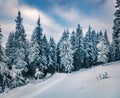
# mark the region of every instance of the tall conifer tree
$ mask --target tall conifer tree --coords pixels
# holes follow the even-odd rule
[[[23,22],[23,18],[21,17],[21,13],[22,12],[18,11],[18,15],[15,20],[16,24],[15,37],[15,55],[14,66],[15,64],[17,69],[21,69],[26,70],[27,69],[27,65],[28,65],[26,61],[27,49],[27,44],[26,46],[27,41],[26,40],[26,36],[24,27],[22,23]]]
[[[75,41],[75,52],[73,57],[74,61],[73,66],[74,64],[74,70],[78,70],[83,67],[84,56],[83,58],[84,54],[83,45],[83,34],[81,26],[78,24],[78,26],[76,30]]]
[[[112,45],[111,49],[112,47],[111,51],[112,49],[112,55],[115,57],[111,59],[116,60],[120,60],[120,0],[116,0],[116,7],[115,5],[116,10],[115,14],[114,14],[116,18],[114,20],[113,33],[113,41],[111,47]]]
[[[44,51],[45,48],[43,42],[43,33],[42,35],[43,29],[41,27],[40,21],[40,17],[39,16],[37,23],[37,25],[32,35],[30,43],[29,58],[30,70],[33,72],[30,74],[34,74],[36,67],[40,67],[39,68],[42,72],[45,68],[46,70],[47,64],[47,59],[45,53],[45,49]]]

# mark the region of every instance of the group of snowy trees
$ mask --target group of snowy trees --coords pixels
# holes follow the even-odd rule
[[[11,32],[9,35],[5,48],[2,47],[2,39],[3,37],[1,27],[0,30],[0,92],[4,92],[6,88],[13,88],[19,86],[24,85],[29,82],[27,81],[30,77],[34,77],[37,79],[43,78],[45,77],[47,73],[49,73],[53,74],[55,71],[60,72],[64,72],[69,73],[73,71],[76,71],[82,68],[89,68],[93,66],[95,66],[99,64],[103,64],[108,62],[120,60],[120,0],[117,0],[117,4],[116,7],[117,9],[115,13],[116,18],[114,19],[113,36],[113,40],[111,44],[110,43],[108,39],[107,33],[106,29],[104,33],[102,31],[98,32],[94,30],[89,26],[88,30],[84,37],[83,34],[82,28],[78,23],[78,25],[75,32],[74,30],[71,34],[68,30],[64,30],[63,34],[59,42],[56,44],[53,38],[51,36],[49,41],[47,40],[46,35],[43,34],[43,30],[41,26],[40,19],[40,17],[38,18],[36,26],[31,37],[31,39],[29,42],[26,38],[25,30],[23,24],[23,19],[19,10],[18,15],[15,20],[16,24],[15,32]]]
[[[12,88],[26,84],[28,81],[27,82],[28,77],[36,77],[43,78],[48,72],[52,74],[55,72],[57,63],[56,46],[56,45],[53,38],[50,38],[50,41],[48,42],[45,35],[43,35],[43,31],[41,27],[40,20],[40,18],[38,18],[37,25],[35,28],[31,38],[30,43],[26,38],[25,30],[23,24],[23,18],[21,17],[21,13],[19,10],[18,15],[15,20],[16,24],[15,32],[11,32],[9,35],[5,48],[2,47],[2,40],[3,36],[1,33],[2,31],[0,27],[0,92],[4,91],[6,87],[7,88]],[[39,73],[43,73],[42,75]]]
[[[18,69],[21,71],[21,76],[34,76],[35,72],[36,72],[36,68],[45,73],[48,72],[53,73],[56,71],[61,72],[65,72],[69,73],[69,72],[78,70],[81,68],[88,68],[92,66],[96,65],[100,63],[105,63],[109,61],[110,61],[110,44],[107,36],[107,32],[106,30],[103,34],[102,31],[96,33],[89,25],[89,27],[84,38],[83,33],[81,26],[79,24],[75,32],[74,30],[70,36],[69,30],[65,30],[60,40],[56,46],[56,44],[53,38],[52,38],[48,41],[46,37],[43,33],[43,29],[42,29],[40,21],[40,17],[38,18],[36,27],[35,28],[31,37],[31,39],[29,42],[26,38],[25,30],[23,24],[22,25],[23,19],[19,10],[17,18],[15,19],[16,25],[16,27],[15,32],[11,32],[9,35],[8,40],[6,44],[5,50],[2,49],[2,44],[0,44],[1,50],[1,52],[4,51],[0,56],[0,59],[4,61],[7,65],[8,69],[12,70],[13,68]],[[0,34],[1,41],[0,42],[2,41],[2,34]]]
[[[75,32],[73,31],[70,37],[69,32],[70,31],[64,31],[63,35],[59,43],[58,44],[57,48],[58,64],[57,66],[59,70],[57,71],[65,72],[69,72],[78,70],[82,68],[90,68],[92,66],[109,62],[110,58],[110,44],[107,36],[107,32],[106,30],[103,34],[102,31],[101,31],[97,33],[93,30],[92,30],[90,26],[89,27],[87,32],[84,38],[83,34],[82,29],[80,25],[79,24]]]

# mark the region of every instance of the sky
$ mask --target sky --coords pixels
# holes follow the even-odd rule
[[[80,24],[83,30],[84,35],[87,31],[90,24],[92,28],[92,29],[98,32],[101,30],[104,32],[106,30],[107,30],[110,42],[112,38],[112,31],[113,33],[112,26],[113,28],[113,23],[115,8],[114,9],[115,4],[115,0],[0,0],[0,23],[2,30],[2,34],[4,35],[3,42],[4,47],[9,34],[9,33],[15,31],[15,20],[17,16],[18,11],[20,10],[23,18],[23,24],[27,35],[27,39],[29,39],[30,40],[32,32],[33,32],[35,27],[36,27],[36,23],[39,16],[40,16],[41,20],[41,25],[43,29],[43,34],[45,34],[47,36],[48,40],[50,36],[54,38],[56,42],[58,42],[64,30],[68,29],[70,33],[74,30],[75,31],[76,31],[77,25]]]

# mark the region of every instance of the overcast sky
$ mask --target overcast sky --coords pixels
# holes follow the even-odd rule
[[[98,31],[102,30],[103,31],[106,29],[108,31],[109,39],[111,40],[112,31],[113,23],[115,8],[114,9],[115,4],[115,0],[0,0],[0,23],[2,30],[2,32],[4,36],[3,40],[3,44],[5,44],[9,34],[11,31],[15,31],[15,21],[14,21],[17,15],[18,10],[20,10],[23,18],[23,24],[25,28],[28,40],[29,39],[30,39],[32,33],[36,25],[36,21],[37,21],[39,15],[40,15],[42,28],[43,28],[43,32],[48,38],[51,36],[58,42],[64,30],[68,28],[71,33],[74,30],[76,30],[77,24],[80,24],[82,28],[84,33],[88,30],[89,25],[91,25],[92,29]]]

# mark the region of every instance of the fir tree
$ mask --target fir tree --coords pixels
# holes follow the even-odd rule
[[[44,71],[42,70],[46,69],[47,65],[46,67],[47,63],[47,59],[45,55],[45,50],[43,49],[45,49],[43,45],[43,33],[42,35],[43,29],[41,27],[40,21],[40,17],[39,17],[37,22],[37,26],[34,31],[32,35],[30,45],[29,56],[30,70],[33,72],[31,74],[33,75],[35,71],[36,67],[39,67],[40,71]]]
[[[98,41],[96,32],[95,31],[94,29],[92,32],[92,42],[93,46],[92,51],[93,54],[92,59],[92,65],[96,65],[97,61],[97,41]]]
[[[89,32],[87,32],[85,37],[84,40],[84,50],[85,52],[84,57],[85,55],[84,59],[85,67],[87,67],[88,68],[92,66],[90,65],[95,65],[96,64],[97,56],[97,49],[96,44],[97,44],[96,40],[96,36],[95,31],[92,31],[90,25],[88,31]]]
[[[71,35],[71,36],[70,40],[73,47],[75,48],[76,42],[75,32],[73,31]]]
[[[47,61],[47,66],[48,64],[49,56],[50,50],[49,52],[50,47],[46,37],[45,34],[42,39],[43,48],[45,56]]]
[[[100,40],[100,39],[104,38],[102,37],[104,36],[102,31],[98,32],[97,34],[98,44]]]
[[[61,72],[62,71],[62,67],[60,65],[60,59],[61,61],[60,56],[60,49],[59,48],[60,42],[58,42],[57,47],[57,62],[56,71]]]
[[[1,90],[2,92],[6,90],[6,87],[7,89],[9,84],[10,80],[9,82],[10,79],[8,77],[9,71],[7,65],[6,67],[6,63],[7,57],[6,57],[4,48],[2,46],[2,40],[3,36],[1,32],[2,32],[2,30],[0,27],[0,84]]]
[[[106,43],[110,48],[110,43],[108,37],[107,30],[105,30],[104,35],[105,41],[106,39]]]
[[[103,39],[102,37],[97,45],[98,51],[98,55],[97,59],[98,63],[103,63],[101,64],[107,63],[109,59],[108,55],[109,51],[109,48],[106,44],[105,38],[103,36]]]
[[[1,32],[2,32],[2,29],[0,27],[0,62],[6,62],[6,58],[7,59],[5,54],[4,49],[2,46],[2,40],[3,36]]]
[[[116,10],[115,14],[114,14],[116,18],[114,20],[113,32],[112,36],[113,34],[113,42],[111,42],[115,44],[114,47],[111,47],[115,49],[111,49],[112,51],[112,56],[113,54],[115,58],[111,59],[114,60],[120,60],[120,0],[117,0],[116,3],[116,7],[115,5],[116,9]],[[112,44],[112,46],[113,46],[113,45]]]
[[[60,40],[57,45],[57,68],[56,68],[58,72],[62,72],[63,70],[63,66],[61,64],[60,49],[60,44],[64,39],[69,38],[69,36],[68,32],[67,32],[64,30],[63,34]]]
[[[3,35],[1,34],[2,30],[0,27],[0,61],[3,61],[4,58],[3,55],[2,42]]]
[[[72,46],[69,40],[69,36],[68,33],[69,35],[68,31],[63,33],[63,38],[64,38],[60,43],[59,47],[60,51],[60,56],[61,62],[60,63],[62,67],[63,65],[63,71],[69,73],[73,70],[74,66],[72,65],[73,63],[73,53]]]
[[[12,32],[11,31],[8,37],[7,43],[6,44],[6,48],[5,52],[8,59],[7,61],[7,65],[10,67],[12,67],[12,66],[14,63],[15,57],[16,59],[15,54],[16,47],[15,44],[15,34]]]
[[[56,70],[57,64],[57,50],[56,45],[54,39],[50,37],[50,43],[49,41],[50,49],[50,55],[49,53],[51,60],[52,62],[53,60],[52,65],[52,67],[53,65]]]
[[[24,28],[23,24],[22,26],[23,18],[21,16],[21,12],[19,11],[18,10],[18,15],[15,20],[16,24],[15,39],[15,55],[14,66],[15,64],[17,69],[21,69],[26,70],[27,68],[26,56],[27,54],[27,49],[26,42],[27,44],[25,31]]]
[[[84,57],[82,56],[84,56],[83,43],[83,33],[81,28],[79,24],[78,25],[78,26],[76,30],[75,41],[76,45],[75,43],[75,52],[73,57],[74,61],[73,66],[74,64],[74,70],[78,70],[83,67],[83,61]]]
[[[111,51],[110,55],[111,61],[116,61],[116,46],[115,41],[112,41],[110,48],[110,53]]]
[[[109,62],[111,61],[111,57],[110,50],[111,52],[110,47],[110,43],[108,38],[107,31],[105,30],[104,34],[105,42],[107,43],[105,43],[108,47],[109,48],[109,52],[107,56],[109,57],[108,63]]]

